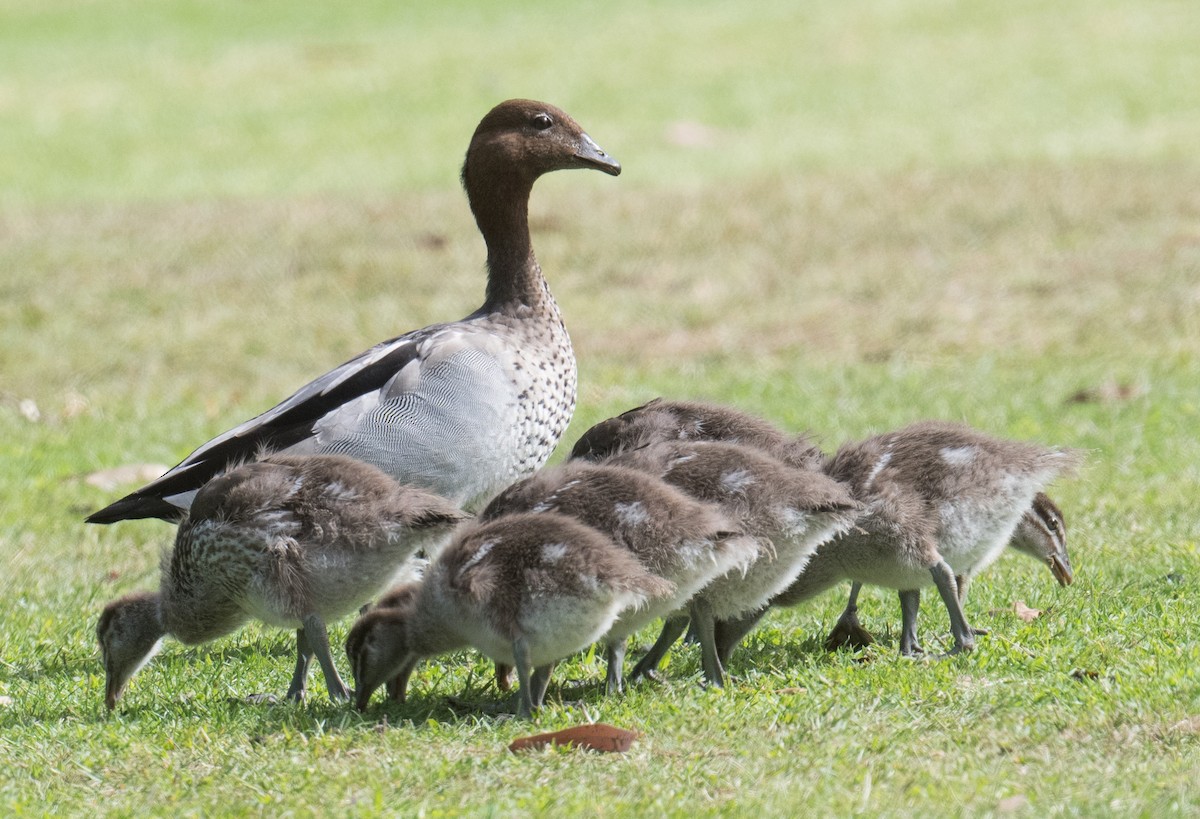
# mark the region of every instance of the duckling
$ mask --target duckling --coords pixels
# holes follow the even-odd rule
[[[652,600],[647,606],[622,613],[605,637],[607,660],[606,692],[610,694],[622,691],[622,670],[628,637],[648,623],[684,608],[696,593],[718,577],[731,572],[744,573],[760,553],[756,539],[741,534],[736,527],[715,505],[698,501],[657,477],[630,468],[577,461],[546,469],[507,488],[479,514],[483,521],[518,512],[554,512],[568,515],[603,532],[638,558],[648,571],[675,584],[675,593]]]
[[[1039,492],[1035,496],[1032,506],[1023,515],[1008,543],[1010,548],[1044,563],[1061,586],[1072,585],[1073,573],[1067,550],[1065,522],[1061,511],[1045,493]],[[857,598],[862,586],[862,582],[854,581],[848,603],[826,640],[826,648],[832,650],[847,645],[860,648],[873,642],[873,638],[861,625],[857,616]],[[971,575],[964,573],[955,576],[959,605],[963,606]],[[971,630],[976,636],[989,633],[984,629],[972,626]]]
[[[280,404],[204,444],[160,478],[86,518],[94,524],[149,517],[178,521],[203,483],[234,465],[266,452],[347,454],[375,465],[398,480],[432,491],[473,510],[509,483],[536,470],[548,459],[572,416],[576,395],[576,361],[562,316],[534,254],[528,224],[528,201],[534,182],[544,173],[571,168],[595,169],[616,176],[622,166],[602,150],[567,113],[547,103],[514,98],[496,106],[478,123],[462,169],[462,184],[487,248],[487,285],[484,303],[467,317],[404,334],[377,345],[304,386]]]
[[[297,660],[287,698],[297,700],[304,695],[309,664],[314,654],[321,665],[331,699],[346,699],[350,696],[331,659],[325,624],[356,609],[364,600],[384,588],[415,550],[441,539],[466,515],[445,499],[421,489],[401,485],[374,467],[341,455],[301,456],[278,455],[231,470],[202,486],[178,530],[173,550],[163,556],[159,592],[137,592],[108,603],[96,628],[106,673],[105,705],[112,710],[134,674],[155,654],[166,634],[192,645],[224,636],[251,619],[296,630]]]
[[[1034,498],[1048,483],[1080,462],[1079,453],[997,438],[957,423],[926,421],[840,448],[828,467],[829,474],[849,484],[868,510],[853,528],[821,547],[793,583],[770,602],[772,606],[795,605],[845,579],[899,589],[904,626],[899,651],[907,657],[921,652],[916,627],[920,588],[934,583],[949,613],[954,654],[973,649],[975,636],[962,611],[958,577],[971,577],[992,563],[1010,541],[1027,511],[1050,527],[1048,507],[1034,507]],[[722,647],[738,641],[762,612],[720,627]],[[855,632],[856,614],[851,609],[842,628]]]
[[[844,485],[816,471],[792,468],[754,448],[735,444],[701,441],[668,441],[626,451],[608,459],[605,463],[636,468],[661,477],[698,500],[716,504],[737,527],[760,542],[759,556],[744,573],[731,572],[716,578],[695,595],[688,610],[701,645],[705,680],[718,687],[724,684],[726,658],[718,656],[713,631],[715,621],[743,616],[765,606],[771,598],[789,585],[820,544],[852,525],[861,507]],[[688,623],[687,615],[669,619],[654,646],[632,671],[635,678],[652,673]]]
[[[357,708],[365,709],[373,692],[385,682],[406,676],[420,659],[472,645],[495,662],[516,666],[519,683],[519,716],[528,717],[542,702],[554,662],[591,644],[604,635],[622,613],[674,592],[673,584],[648,572],[628,550],[620,547],[604,534],[566,515],[546,512],[509,514],[466,528],[437,556],[406,606],[372,609],[358,619],[347,636],[346,649],[355,680]]]
[[[575,444],[570,458],[591,461],[602,461],[616,454],[657,442],[675,440],[737,443],[763,450],[788,465],[803,469],[821,469],[827,460],[824,454],[806,435],[789,436],[766,420],[731,407],[693,401],[656,399],[595,425],[585,432]]]

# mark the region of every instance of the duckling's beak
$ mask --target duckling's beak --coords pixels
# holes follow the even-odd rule
[[[588,134],[584,133],[579,137],[574,156],[586,167],[593,168],[614,176],[620,175],[621,165],[613,158],[605,153]]]
[[[1072,584],[1073,580],[1073,572],[1069,562],[1068,556],[1063,552],[1055,552],[1048,557],[1047,560],[1049,567],[1056,580],[1064,587]]]
[[[105,705],[109,711],[115,710],[115,705],[122,694],[125,686],[125,681],[119,678],[119,675],[111,673],[106,673],[105,698]]]
[[[369,704],[370,698],[375,689],[360,685],[355,688],[355,708],[361,712],[365,712]]]

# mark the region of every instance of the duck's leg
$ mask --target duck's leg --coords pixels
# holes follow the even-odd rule
[[[723,667],[727,668],[733,652],[745,636],[753,629],[768,610],[768,606],[758,610],[734,619],[714,621],[714,642],[717,658]]]
[[[674,644],[687,628],[690,618],[686,615],[679,615],[668,618],[665,622],[658,638],[654,644],[635,666],[630,675],[630,680],[635,681],[642,677],[654,678],[659,665],[669,649]]]
[[[924,653],[917,636],[917,617],[920,605],[920,593],[919,589],[899,591],[902,616],[902,626],[900,646],[900,653],[904,656],[914,656]]]
[[[714,633],[714,619],[708,601],[697,597],[690,606],[691,622],[701,646],[704,675],[707,683],[715,687],[723,687],[725,680],[725,671],[718,657]]]
[[[513,655],[519,683],[517,717],[526,719],[531,718],[534,707],[534,698],[532,688],[532,681],[530,652],[528,644],[524,637],[518,636],[513,642]]]
[[[305,693],[307,676],[313,652],[306,635],[305,629],[302,627],[296,630],[296,663],[292,679],[288,690],[285,696],[288,700],[298,701],[303,699]]]
[[[975,647],[973,634],[965,619],[958,596],[958,588],[953,571],[945,561],[941,560],[930,569],[932,576],[949,614],[952,635],[956,644],[948,654],[956,654],[970,651]]]
[[[854,581],[852,586],[847,606],[826,639],[825,644],[826,650],[832,651],[847,645],[857,648],[862,648],[874,642],[873,636],[862,627],[857,615],[857,599],[862,586],[862,582]]]
[[[971,581],[970,575],[955,575],[958,602],[966,615],[964,606],[967,589]],[[969,626],[972,633],[976,635],[986,635],[990,632],[988,629]]]
[[[342,680],[332,660],[326,627],[319,615],[315,614],[310,614],[303,619],[303,627],[308,643],[323,671],[327,687],[331,700],[347,700],[351,698],[351,691]]]
[[[606,647],[607,668],[606,673],[606,695],[610,696],[622,693],[623,689],[623,665],[627,647],[627,640],[623,638],[609,640]]]

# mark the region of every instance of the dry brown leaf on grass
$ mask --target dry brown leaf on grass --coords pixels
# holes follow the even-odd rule
[[[603,752],[613,752],[622,753],[628,751],[638,733],[603,723],[594,723],[516,739],[508,746],[510,751],[514,752],[544,748],[548,746],[568,746]]]
[[[1018,600],[1013,603],[1013,608],[1018,618],[1025,622],[1031,622],[1036,619],[1041,615],[1042,611],[1037,609],[1029,608],[1023,600]]]
[[[122,486],[136,483],[141,484],[154,480],[170,469],[166,465],[148,463],[150,464],[129,464],[93,472],[86,476],[85,481],[88,485],[107,491],[113,491]]]

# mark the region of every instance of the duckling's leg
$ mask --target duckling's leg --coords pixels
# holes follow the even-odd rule
[[[497,689],[503,692],[511,691],[513,667],[499,663],[495,663],[494,675],[494,679]]]
[[[904,656],[913,656],[925,653],[917,638],[917,619],[920,603],[920,593],[919,589],[899,591],[899,596],[902,613],[902,628],[900,646],[900,653]]]
[[[654,644],[635,666],[630,675],[630,680],[635,681],[642,677],[655,678],[658,667],[667,652],[687,628],[690,619],[686,614],[668,618],[665,622],[658,638]]]
[[[316,614],[310,614],[302,621],[306,638],[321,667],[324,674],[329,695],[332,700],[348,700],[351,696],[351,692],[341,678],[332,660],[326,627],[321,618]]]
[[[714,630],[714,619],[708,601],[697,597],[690,606],[691,622],[701,646],[702,656],[702,663],[706,682],[715,687],[723,687],[725,680],[725,671],[718,657],[715,641]]]
[[[606,647],[607,670],[606,675],[606,695],[610,696],[622,693],[623,689],[623,665],[627,647],[627,640],[623,638],[609,640]]]
[[[531,662],[529,646],[525,638],[519,636],[513,642],[513,653],[519,684],[517,717],[527,719],[531,717],[534,707],[534,701],[531,676]]]
[[[385,684],[388,697],[392,700],[398,702],[404,702],[406,698],[407,686],[412,673],[414,671],[418,661],[414,660],[406,664],[390,679]]]
[[[931,568],[932,576],[949,614],[952,635],[956,645],[949,651],[950,655],[971,651],[974,647],[974,636],[965,619],[958,596],[958,588],[953,571],[945,561],[941,560]]]
[[[531,692],[534,706],[540,708],[544,703],[544,699],[555,663],[550,663],[545,665],[534,668],[530,678]]]
[[[298,628],[296,632],[296,639],[297,655],[296,664],[292,680],[286,695],[287,699],[297,701],[303,699],[305,693],[307,676],[313,653],[307,638],[304,628]]]
[[[957,591],[957,595],[960,607],[962,609],[965,599],[968,585],[970,584],[971,579],[970,575],[955,575]],[[986,635],[990,632],[988,629],[969,626],[972,633],[976,635]]]
[[[717,658],[723,668],[727,668],[733,652],[745,636],[753,629],[768,610],[768,606],[735,619],[723,620],[714,621],[714,642]]]
[[[826,639],[825,644],[826,650],[832,651],[847,645],[857,648],[862,648],[874,642],[873,636],[862,627],[857,615],[857,599],[863,583],[855,581],[852,585],[849,599],[846,607]]]

